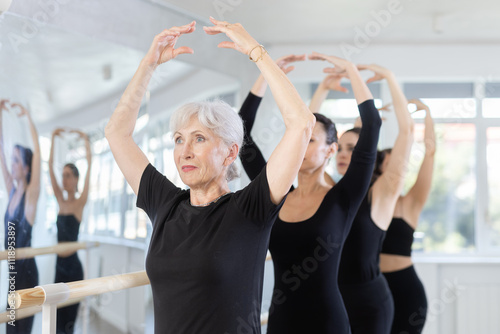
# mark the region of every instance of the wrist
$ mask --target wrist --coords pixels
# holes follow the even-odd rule
[[[156,62],[151,62],[153,61],[146,59],[149,57],[147,56],[142,59],[139,67],[145,69],[154,71],[158,67],[158,63]]]

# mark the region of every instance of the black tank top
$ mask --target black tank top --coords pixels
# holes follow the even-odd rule
[[[58,242],[73,242],[78,240],[78,238],[80,223],[74,215],[58,215],[56,224],[58,229]]]
[[[400,218],[393,218],[389,227],[387,231],[385,240],[384,240],[381,252],[387,254],[406,256],[411,256],[411,250],[412,244],[414,240],[414,230],[404,219]]]
[[[367,195],[364,199],[353,222],[350,232],[345,242],[340,263],[338,280],[339,284],[359,284],[368,282],[373,280],[380,275],[379,262],[379,256],[386,232],[378,227],[371,218],[371,206]]]

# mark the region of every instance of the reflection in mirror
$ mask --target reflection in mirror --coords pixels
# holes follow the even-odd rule
[[[4,218],[4,248],[14,254],[17,248],[31,247],[32,232],[35,221],[40,190],[40,148],[38,134],[28,109],[16,102],[1,99],[0,104],[0,161],[5,189],[8,196],[8,202]],[[9,292],[33,287],[38,284],[38,270],[34,258],[16,260],[15,254],[8,262],[9,278]],[[26,119],[29,126],[29,134],[32,140],[30,147],[19,144],[21,138],[10,132],[8,141],[6,132],[4,135],[4,113]],[[16,326],[7,326],[7,333],[30,333],[33,325],[33,316],[17,321]],[[12,159],[7,160],[6,148],[8,144]],[[11,120],[8,124],[14,124]]]

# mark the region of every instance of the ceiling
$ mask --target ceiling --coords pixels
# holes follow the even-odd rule
[[[282,0],[220,0],[198,1],[172,0],[88,0],[84,2],[69,2],[57,10],[59,14],[52,17],[50,23],[26,38],[26,26],[33,26],[33,19],[40,11],[37,0],[27,0],[13,3],[11,10],[0,16],[0,95],[30,105],[36,110],[34,121],[45,123],[64,115],[84,111],[86,107],[102,100],[119,95],[127,85],[150,42],[150,37],[168,22],[179,24],[196,18],[200,25],[208,25],[207,16],[212,16],[232,22],[240,22],[260,42],[266,45],[303,44],[353,43],[363,32],[371,34],[371,44],[417,43],[428,44],[465,43],[500,43],[500,2],[489,0],[389,0],[286,1]],[[218,53],[215,47],[194,56],[192,61],[176,61],[169,69],[168,76],[162,76],[160,86],[174,83],[176,79],[193,72],[199,67],[207,67],[217,71],[231,68],[234,75],[236,53]],[[389,4],[399,4],[395,10],[388,16]],[[205,43],[206,39],[201,33],[196,36],[198,43]],[[205,62],[213,54],[215,61]]]
[[[500,43],[500,2],[491,0],[366,0],[311,0],[307,1],[289,0],[254,0],[250,1],[238,0],[187,1],[181,0],[151,0],[169,8],[191,13],[203,18],[210,16],[232,22],[240,22],[261,42],[275,45],[292,43],[303,44],[350,42],[356,34],[356,29],[378,31],[377,25],[381,31],[373,37],[375,43],[480,43]],[[380,15],[384,10],[389,16]]]

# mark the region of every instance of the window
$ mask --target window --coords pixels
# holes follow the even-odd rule
[[[487,131],[487,162],[488,188],[489,199],[488,208],[488,213],[486,222],[490,231],[490,238],[491,246],[498,248],[500,247],[500,127],[490,127]]]

